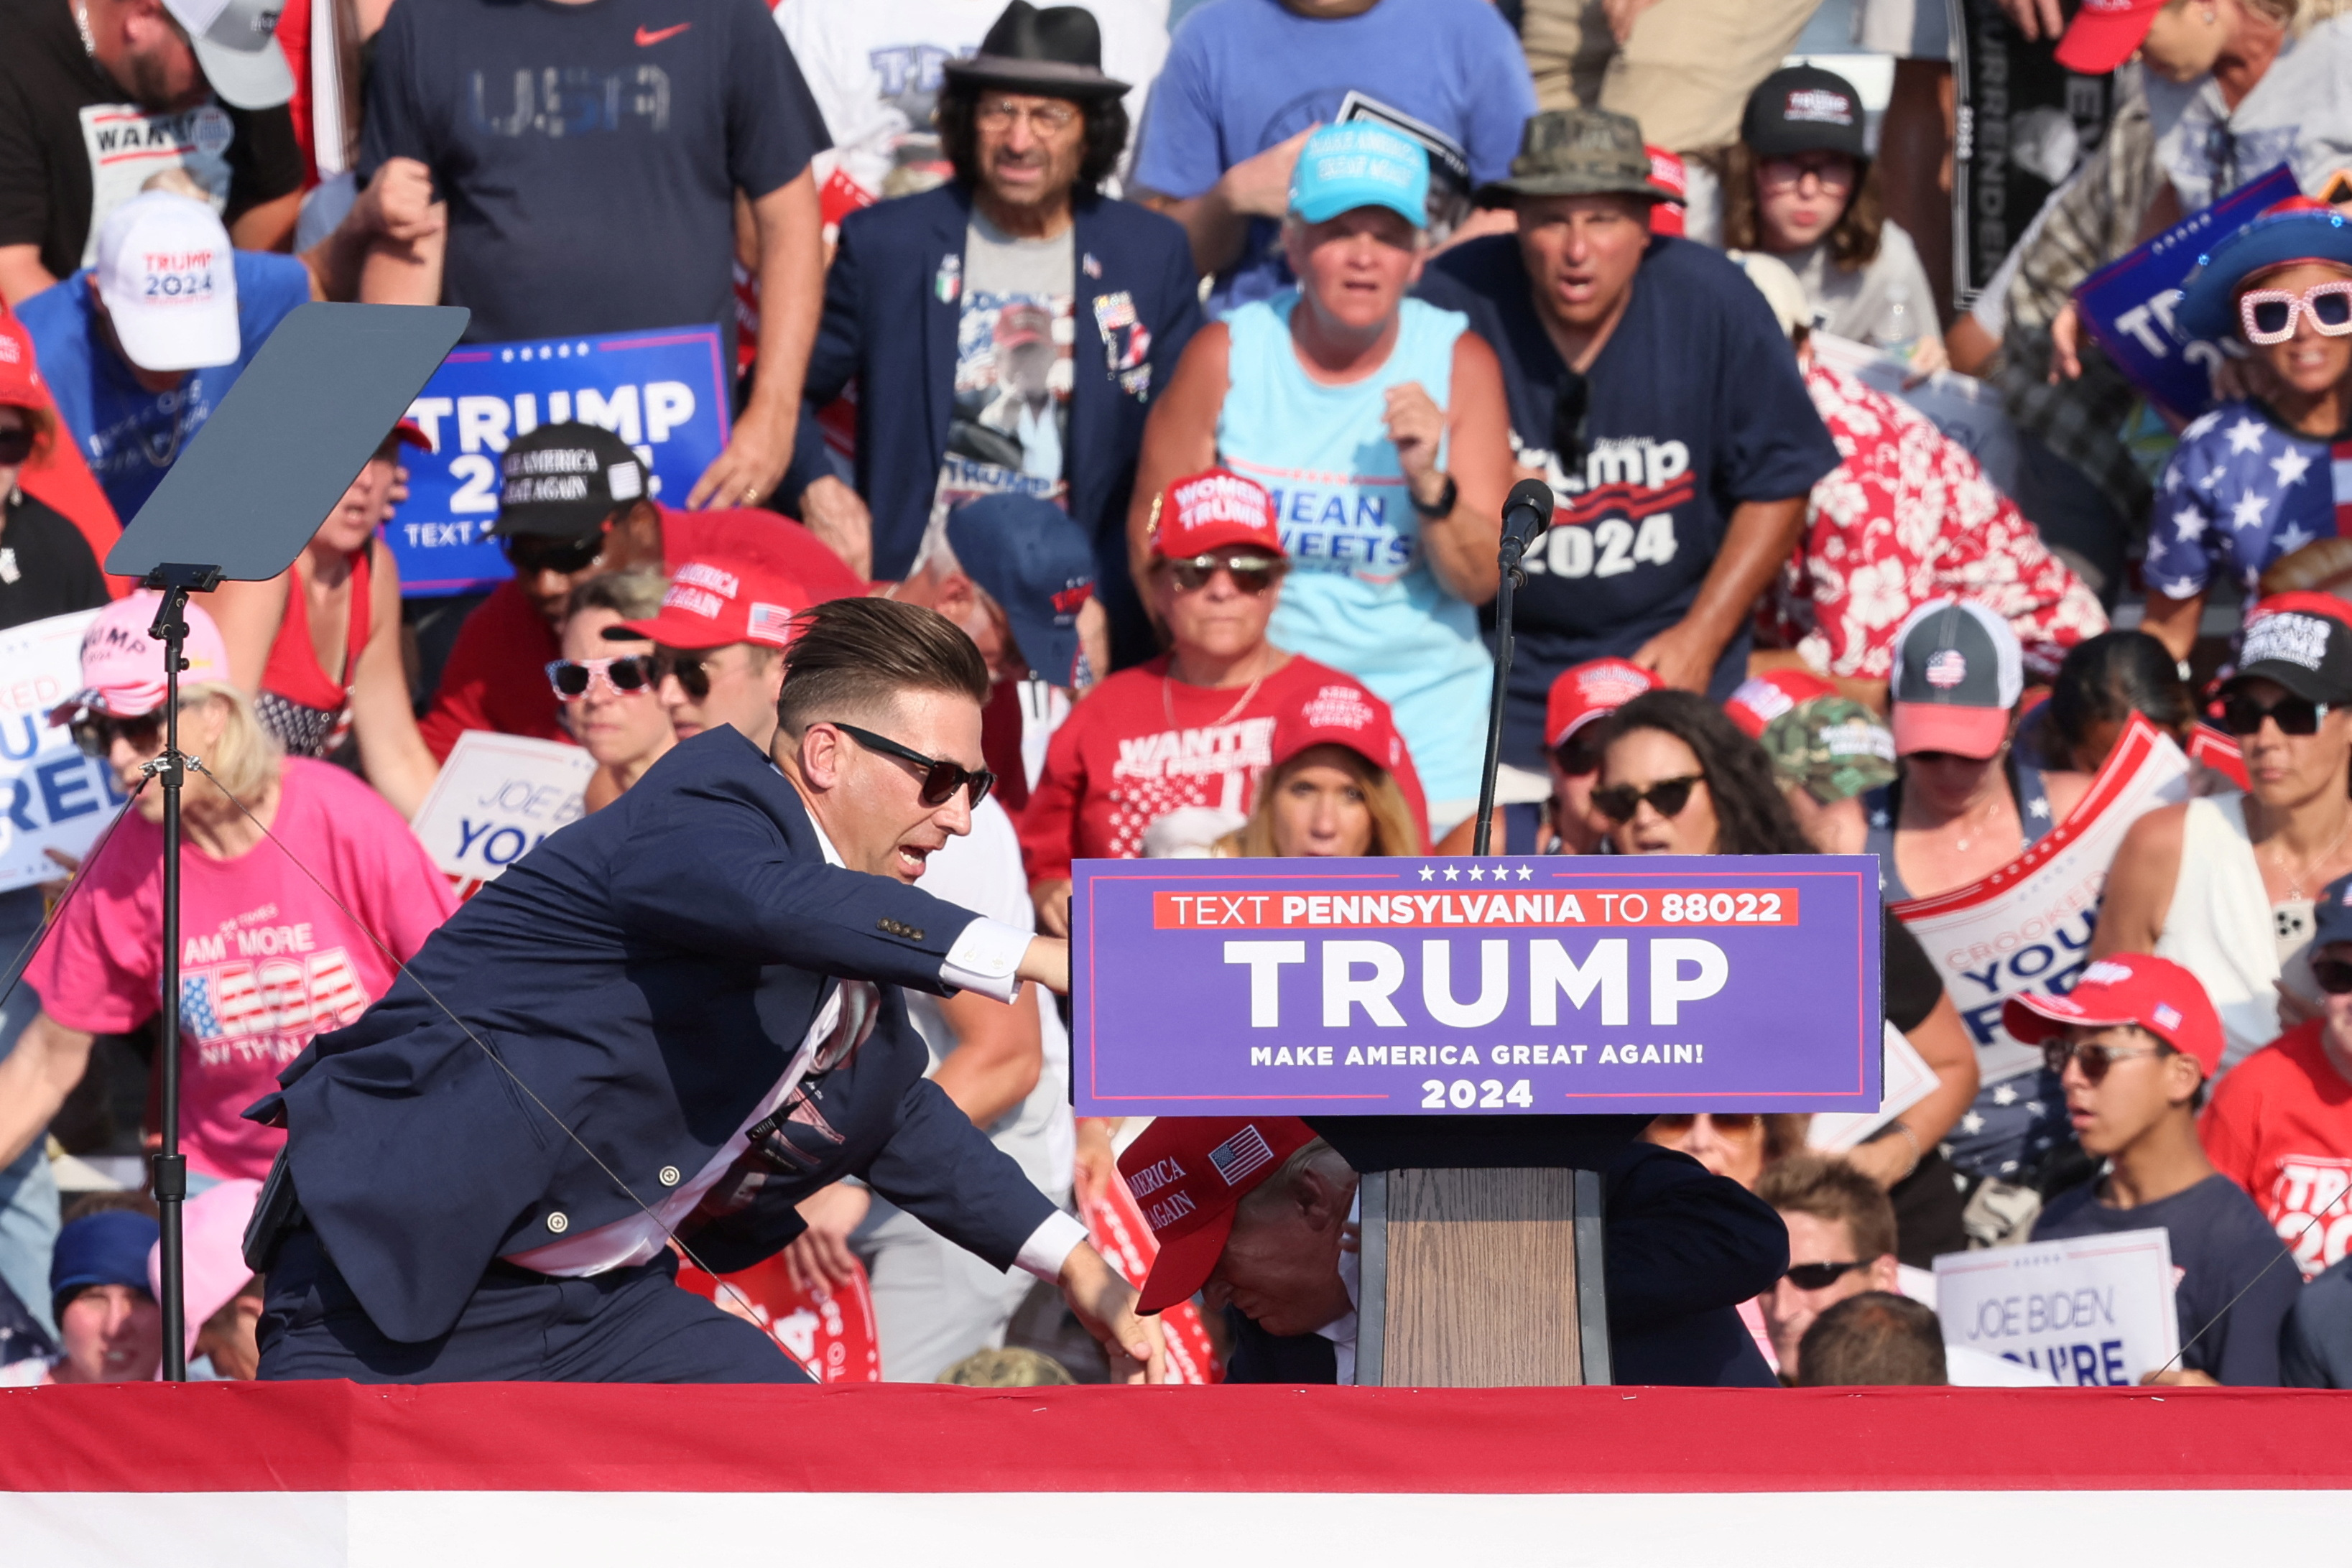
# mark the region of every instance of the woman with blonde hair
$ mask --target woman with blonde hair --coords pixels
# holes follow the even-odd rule
[[[668,580],[657,571],[635,570],[593,577],[572,592],[561,631],[561,656],[547,665],[548,677],[562,707],[563,725],[599,764],[584,792],[583,810],[592,813],[616,800],[677,743],[671,716],[658,695],[666,668],[652,641],[606,635],[623,622],[651,622],[659,612]]]
[[[1218,842],[1219,854],[1244,857],[1365,856],[1408,855],[1426,852],[1426,832],[1419,812],[1398,781],[1398,769],[1407,758],[1404,744],[1384,710],[1367,700],[1361,689],[1351,683],[1323,686],[1279,721],[1273,740],[1273,765],[1245,826]]]
[[[228,649],[207,612],[191,603],[179,703],[180,752],[196,760],[184,784],[179,1006],[183,1058],[182,1131],[194,1191],[227,1178],[266,1176],[284,1133],[241,1118],[313,1036],[351,1022],[390,986],[403,962],[455,906],[450,886],[395,811],[363,783],[331,763],[284,757],[230,674]],[[88,756],[107,763],[116,796],[134,795],[131,807],[83,864],[25,975],[43,1006],[0,1068],[0,1165],[13,1159],[43,1132],[83,1072],[95,1035],[132,1031],[155,1013],[161,986],[163,800],[146,768],[163,750],[165,687],[162,645],[148,634],[161,596],[147,591],[114,602],[93,620],[81,644],[81,688],[53,711]]]

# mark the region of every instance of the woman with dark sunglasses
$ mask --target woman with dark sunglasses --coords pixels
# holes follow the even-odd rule
[[[652,641],[641,639],[608,639],[606,630],[626,621],[646,621],[658,613],[668,580],[656,571],[631,571],[593,578],[574,591],[561,634],[561,656],[548,665],[551,684],[562,706],[564,725],[598,764],[583,793],[583,811],[593,812],[614,800],[677,743],[670,715],[657,694],[664,670]]]
[[[1816,852],[1791,814],[1764,752],[1717,707],[1696,694],[1664,689],[1638,696],[1618,710],[1591,801],[1612,824],[1610,837],[1618,852],[1631,854],[1811,854]],[[1890,915],[1885,919],[1885,1014],[1937,1074],[1938,1088],[1847,1156],[1889,1192],[1901,1219],[1903,1260],[1925,1268],[1937,1252],[1961,1249],[1967,1244],[1952,1172],[1937,1147],[1975,1096],[1978,1077],[1974,1051],[1935,968],[1915,939]],[[1675,1137],[1653,1134],[1653,1141],[1674,1142]]]
[[[2352,624],[2340,618],[2352,610],[2327,594],[2287,594],[2259,601],[2247,626],[2237,674],[2221,689],[2221,723],[2240,742],[2251,788],[2197,799],[2150,812],[2134,824],[2120,845],[2106,887],[2090,954],[2153,953],[2181,964],[2197,976],[2220,1013],[2228,1040],[2218,1068],[2223,1074],[2288,1026],[2317,1014],[2320,1004],[2307,957],[2320,890],[2352,869]]]
[[[2343,570],[2329,475],[2332,444],[2352,432],[2352,222],[2321,204],[2297,197],[2280,204],[2220,244],[2189,281],[2176,318],[2188,337],[2242,342],[2262,394],[2221,402],[2188,426],[2168,462],[2151,519],[2145,570],[2150,590],[2144,625],[2182,660],[2191,652],[2210,580],[2219,573],[2277,590],[2319,586]]]
[[[1625,701],[1664,684],[1655,672],[1613,656],[1572,665],[1554,680],[1548,695],[1544,729],[1551,794],[1546,800],[1499,803],[1493,815],[1490,841],[1500,852],[1512,855],[1593,853],[1599,851],[1609,824],[1590,804],[1610,730],[1607,720]],[[1474,812],[1436,846],[1437,854],[1465,855],[1472,853],[1477,824]]]

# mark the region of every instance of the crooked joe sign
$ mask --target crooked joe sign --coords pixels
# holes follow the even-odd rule
[[[1676,1111],[1872,1111],[1879,1106],[1882,1034],[1880,902],[1873,857],[1707,857],[1079,862],[1075,869],[1073,1031],[1076,1106],[1079,1114],[1433,1114]]]

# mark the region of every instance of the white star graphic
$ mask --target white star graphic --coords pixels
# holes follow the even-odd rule
[[[2172,519],[2179,538],[2183,540],[2195,539],[2203,529],[2205,521],[2203,514],[2194,507],[2185,507],[2175,512]]]
[[[2051,807],[2046,798],[2038,796],[2029,802],[2028,809],[2029,815],[2037,819],[2048,819],[2051,814]]]
[[[1984,1125],[1984,1121],[1980,1114],[1971,1110],[1961,1117],[1960,1126],[1963,1132],[1971,1135],[1980,1133]]]
[[[1887,828],[1891,820],[1888,813],[1883,810],[1876,810],[1870,813],[1870,826],[1881,829]]]
[[[2184,576],[2161,584],[2161,591],[2166,597],[2176,599],[2186,599],[2196,595],[2200,591],[2199,585],[2192,580]]]
[[[2015,1103],[2018,1098],[2017,1092],[2012,1086],[2003,1083],[1995,1087],[1992,1096],[1993,1103],[1998,1106],[2005,1107]]]
[[[1425,865],[1420,869],[1420,879],[1426,883],[1433,880],[1434,873],[1432,867]]]
[[[2215,488],[2227,475],[2226,465],[2217,465],[2198,482],[2199,487],[2210,492]]]
[[[2232,528],[2241,529],[2262,524],[2270,503],[2257,494],[2249,492],[2239,498],[2232,507]]]
[[[2290,554],[2312,542],[2316,536],[2303,529],[2299,524],[2294,524],[2273,538],[2282,556]]]
[[[1459,873],[1457,868],[1449,866],[1444,869],[1444,879],[1449,882],[1457,881]]]
[[[1517,873],[1519,880],[1523,882],[1532,881],[1534,873],[1531,866],[1523,863],[1518,869]]]
[[[2242,417],[2238,423],[2230,427],[2226,433],[2231,455],[2261,452],[2264,425],[2250,417]]]
[[[2297,483],[2305,476],[2311,465],[2310,458],[2290,446],[2278,457],[2272,460],[2270,464],[2282,490]]]
[[[2181,435],[2182,441],[2190,441],[2200,437],[2217,424],[2221,415],[2218,410],[2200,416],[2185,428]]]
[[[1469,876],[1473,882],[1482,882],[1485,878],[1485,871],[1475,863],[1469,870]]]
[[[2183,477],[2179,468],[2173,465],[2168,465],[2163,483],[2163,492],[2168,495],[2177,494],[2181,486]]]
[[[2047,1108],[2043,1103],[2038,1100],[2027,1102],[2025,1108],[2030,1115],[2036,1118],[2042,1117],[2045,1113]]]

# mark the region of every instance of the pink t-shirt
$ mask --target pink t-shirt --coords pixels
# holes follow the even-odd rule
[[[188,842],[182,856],[182,1145],[192,1169],[218,1178],[264,1177],[284,1133],[239,1119],[241,1111],[274,1089],[278,1073],[318,1034],[352,1022],[389,987],[397,971],[370,933],[406,960],[456,907],[448,883],[395,811],[366,785],[331,763],[292,758],[283,762],[281,798],[270,831],[360,918],[356,926],[287,854],[267,840],[233,860],[220,861]],[[126,1032],[154,1013],[160,981],[162,829],[134,815],[120,825],[25,976],[58,1023],[89,1033]]]

